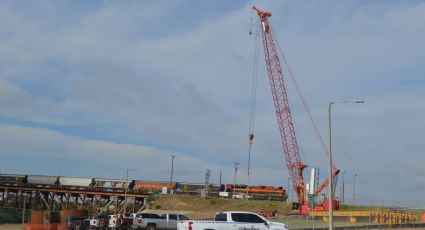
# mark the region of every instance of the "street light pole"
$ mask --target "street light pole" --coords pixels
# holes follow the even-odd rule
[[[171,155],[172,160],[171,163],[171,171],[170,186],[170,195],[171,193],[172,189],[173,185],[172,187],[173,181],[173,177],[174,165],[174,161],[175,155]]]
[[[331,113],[331,108],[333,104],[340,103],[364,103],[364,101],[362,100],[353,100],[349,101],[331,101],[329,104],[328,108],[329,128],[329,152],[328,156],[329,170],[329,181],[328,192],[329,212],[329,230],[333,230],[333,189],[332,191],[333,185],[333,179],[332,177],[333,173],[332,152],[332,134]]]
[[[329,215],[329,220],[328,218],[329,224],[329,230],[333,230],[333,207],[332,188],[333,184],[332,175],[332,165],[333,167],[332,160],[332,141],[331,116],[331,107],[335,102],[333,102],[333,101],[329,103],[328,111],[329,125],[329,152],[328,156],[329,170],[329,184],[328,189]]]
[[[126,180],[124,184],[125,188],[125,199],[124,210],[124,214],[126,214],[127,204],[127,194],[128,184],[127,186],[129,171],[139,171],[136,169],[127,169],[126,172]]]

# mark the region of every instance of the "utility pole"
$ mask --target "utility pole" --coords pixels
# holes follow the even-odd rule
[[[294,193],[294,188],[292,188],[291,191],[291,201],[294,201],[293,195]]]
[[[219,183],[221,186],[222,182],[222,172],[220,169],[219,178]]]
[[[205,191],[206,195],[208,195],[209,179],[210,179],[211,171],[210,169],[206,169],[205,180]]]
[[[289,199],[288,194],[289,190],[290,192],[289,188],[290,190],[290,177],[288,177],[288,182],[287,191],[286,189],[287,193],[286,191],[287,200],[289,200],[288,197]]]
[[[172,194],[173,176],[174,165],[174,161],[175,155],[171,155],[172,160],[171,163],[171,171],[170,186],[170,194]]]
[[[22,221],[22,226],[24,226],[25,222],[25,216],[26,202],[26,197],[24,193],[23,195],[23,206]]]
[[[345,198],[345,171],[343,171],[343,175],[342,190],[342,203],[344,206],[345,202],[344,200]]]
[[[127,192],[130,182],[128,182],[129,172],[130,171],[139,171],[136,169],[127,169],[126,172],[126,180],[124,184],[125,188],[125,199],[124,210],[124,214],[126,213],[127,209]]]
[[[239,165],[241,164],[235,161],[234,163],[233,161],[234,167],[234,181],[233,192],[232,197],[234,197],[236,184],[237,175],[238,165]]]
[[[357,176],[357,174],[354,174],[353,177],[353,196],[352,201],[354,207],[355,204],[355,186],[356,180],[355,180]]]

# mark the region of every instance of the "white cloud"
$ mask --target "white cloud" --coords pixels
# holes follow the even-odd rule
[[[87,177],[117,177],[117,172],[122,173],[127,168],[139,169],[139,173],[134,174],[141,179],[145,179],[168,180],[170,174],[171,152],[166,150],[153,147],[131,144],[122,144],[110,142],[87,139],[67,135],[57,132],[42,128],[35,128],[13,125],[0,124],[0,142],[2,157],[7,158],[11,156],[19,157],[23,160],[29,157],[37,157],[39,161],[34,163],[44,164],[47,169],[42,171],[38,171],[34,168],[22,168],[19,164],[9,167],[14,172],[25,174],[39,174],[48,173],[54,175],[59,168],[70,176],[76,175]],[[214,183],[218,183],[218,173],[222,170],[222,182],[231,184],[233,176],[233,170],[230,166],[224,166],[210,162],[206,159],[172,151],[172,154],[176,155],[175,162],[175,179],[179,181],[192,182],[203,182],[205,170],[210,168],[213,172],[212,179]],[[257,168],[254,172],[253,182],[262,183],[274,183],[273,173],[263,168]],[[69,158],[76,158],[80,164],[67,164],[62,160]],[[246,170],[242,169],[239,173],[240,181],[246,182]],[[96,168],[99,164],[107,167],[111,167],[111,171],[97,171]],[[93,171],[89,172],[82,165],[91,165]],[[6,160],[1,162],[3,167],[10,163]],[[269,177],[269,180],[263,180],[259,178]],[[85,171],[85,174],[78,172],[80,170]]]

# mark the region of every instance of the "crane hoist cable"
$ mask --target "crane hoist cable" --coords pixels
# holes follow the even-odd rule
[[[253,15],[252,17],[253,14],[251,10],[250,26],[249,36],[250,35],[252,35],[252,27]]]
[[[256,96],[257,82],[258,78],[259,48],[259,26],[255,26],[254,36],[254,40],[255,44],[253,60],[252,78],[251,87],[251,96],[250,119],[248,139],[249,146],[248,153],[247,175],[248,181],[248,187],[250,183],[250,176],[251,158],[252,146],[254,139],[255,118]],[[251,28],[252,26],[252,13],[251,15]],[[252,35],[252,32],[250,27],[250,31],[249,34]],[[257,23],[259,23],[259,21],[257,18]]]
[[[301,100],[304,108],[316,133],[323,149],[326,154],[329,154],[326,146],[322,137],[315,121],[309,109],[295,77],[287,59],[282,50],[279,44],[278,40],[275,40],[276,45],[278,48],[279,53],[283,59],[284,65],[285,65],[287,70],[288,70],[288,75],[290,76],[293,83],[297,92],[297,93]],[[273,30],[270,28],[272,33],[274,37],[276,37]]]
[[[301,92],[290,67],[276,39],[268,20],[272,15],[271,13],[259,9],[254,6],[253,9],[257,14],[261,20],[262,32],[265,60],[274,102],[281,136],[281,140],[288,169],[292,179],[294,187],[297,193],[299,203],[302,207],[305,201],[304,192],[304,182],[302,172],[306,165],[301,162],[301,158],[296,136],[295,128],[293,124],[293,119],[291,114],[287,92],[284,79],[284,75],[279,58],[279,54],[283,59],[284,63],[295,86],[297,92],[302,101],[304,108],[307,113],[326,154],[329,154],[315,122]],[[340,170],[336,169],[334,165],[332,165],[334,169],[331,178],[329,178],[314,192],[316,194],[329,184],[329,181],[336,178]]]
[[[302,173],[303,169],[308,166],[302,163],[298,146],[295,130],[289,105],[289,101],[284,79],[283,72],[279,59],[274,36],[271,32],[271,27],[268,20],[272,13],[260,10],[254,6],[252,10],[255,10],[261,21],[261,30],[264,52],[265,62],[272,94],[275,111],[278,123],[284,157],[285,157],[288,170],[293,183],[293,187],[297,194],[299,205],[303,207],[305,200],[305,190],[304,181]]]
[[[319,130],[315,121],[305,100],[291,67],[279,44],[278,40],[275,41],[278,50],[283,60],[283,62],[294,85],[297,93],[302,102],[304,109],[306,112],[314,129],[317,136],[326,155],[329,155],[329,152]],[[337,175],[338,175],[340,171],[333,163],[332,165],[333,169],[331,170],[335,173],[333,173],[333,178],[335,181],[334,185],[336,185],[337,179]],[[329,178],[323,182],[321,186],[315,191],[315,193],[319,193],[326,187],[329,182]],[[273,31],[271,27],[270,30],[273,35],[274,38],[275,36],[274,31]]]

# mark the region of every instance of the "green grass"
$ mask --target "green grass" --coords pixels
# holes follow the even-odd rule
[[[0,230],[21,230],[22,228],[21,224],[0,224]]]
[[[329,227],[328,222],[324,222],[321,220],[313,220],[309,218],[304,218],[304,216],[284,216],[272,221],[275,221],[287,224],[288,225],[290,229],[314,228],[325,228]],[[355,223],[341,222],[335,221],[334,223],[334,227],[342,227],[355,226],[359,226],[366,225],[366,223]]]
[[[233,210],[244,211],[259,212],[264,210],[267,211],[272,211],[277,210],[280,215],[288,214],[291,210],[291,206],[289,203],[280,201],[267,201],[249,200],[229,199],[217,198],[219,197],[204,198],[181,195],[174,195],[170,196],[162,196],[156,197],[154,201],[150,204],[150,209],[156,209],[157,206],[161,210],[168,210],[189,212],[188,216],[191,218],[198,219],[213,218],[216,212]]]
[[[8,224],[21,223],[22,217],[22,211],[15,209],[11,209],[1,208],[0,211],[0,224]]]

